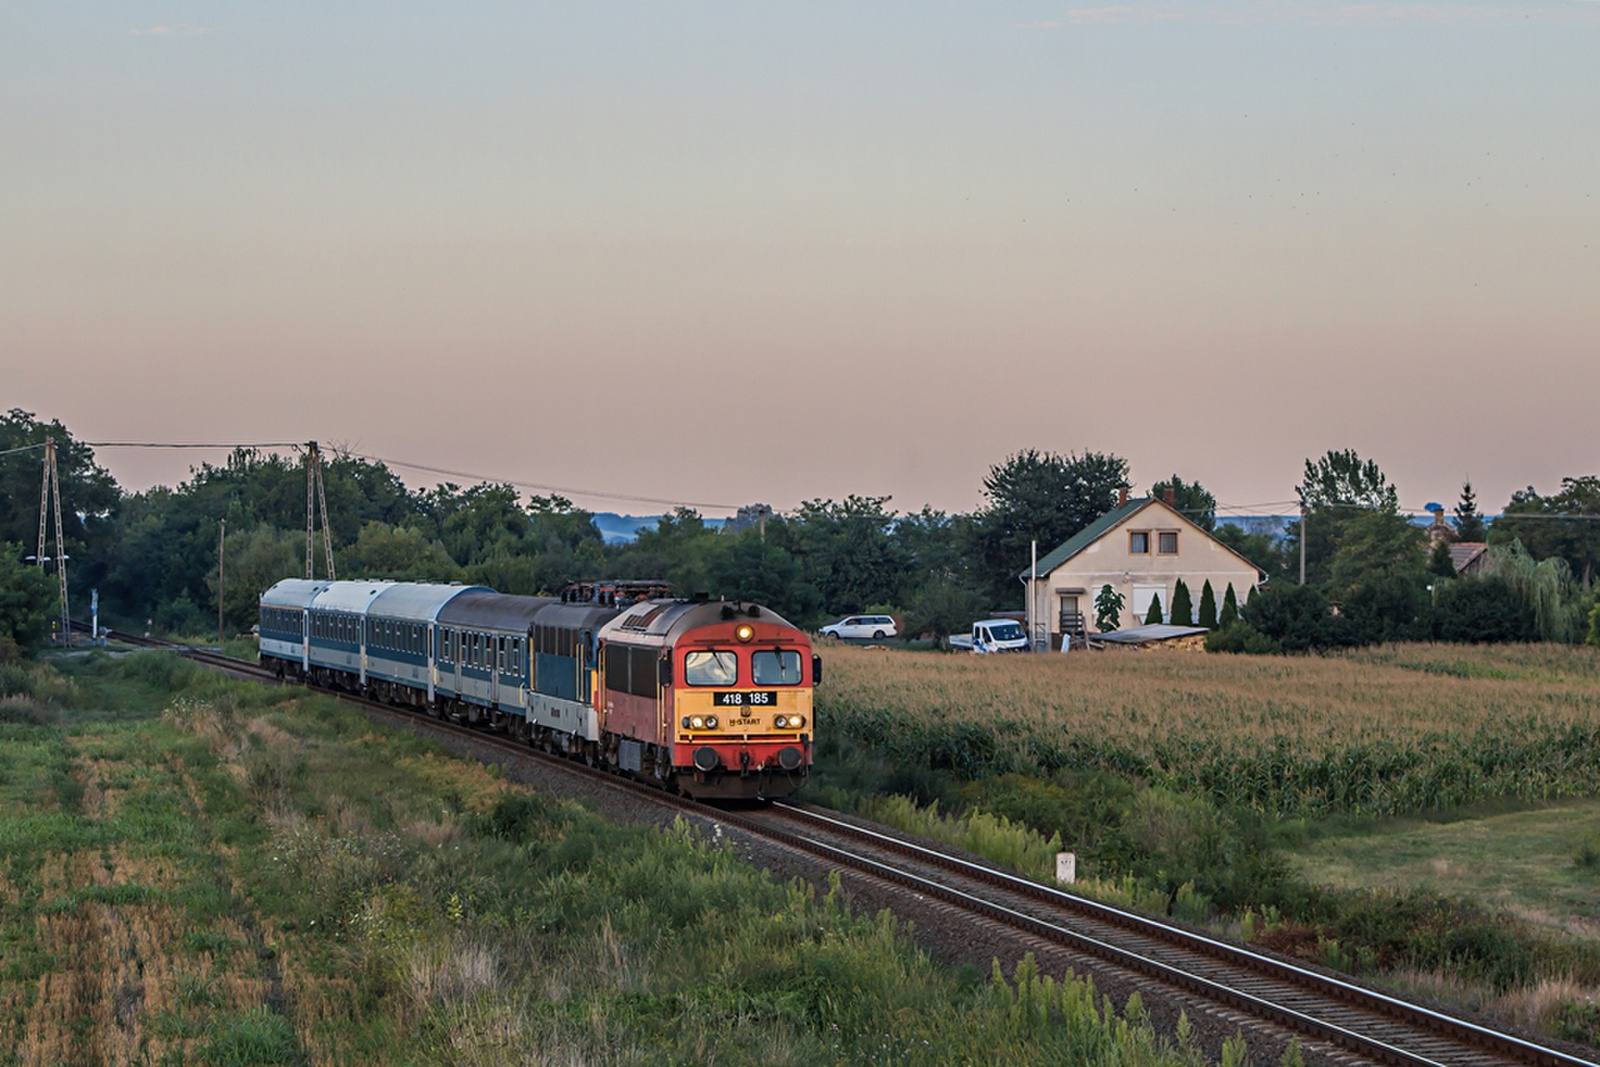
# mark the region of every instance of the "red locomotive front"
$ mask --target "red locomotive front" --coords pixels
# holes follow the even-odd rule
[[[605,731],[617,738],[616,765],[626,771],[670,782],[688,794],[705,799],[770,798],[791,794],[806,781],[810,766],[813,730],[813,691],[817,667],[807,635],[768,610],[746,602],[655,601],[633,606],[602,629],[601,683],[596,690],[597,710]]]

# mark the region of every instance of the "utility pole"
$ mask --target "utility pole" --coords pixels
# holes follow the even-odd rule
[[[1303,499],[1300,506],[1299,555],[1299,584],[1303,587],[1306,583],[1306,534],[1305,505]]]
[[[58,465],[54,437],[46,437],[43,464],[43,477],[41,489],[40,522],[36,560],[39,567],[44,568],[49,557],[45,555],[47,522],[50,508],[54,508],[55,559],[59,586],[60,640],[65,647],[70,640],[70,614],[67,588],[66,553],[63,534]]]
[[[219,525],[217,605],[218,637],[219,647],[224,641],[224,595],[225,587],[224,583],[225,575],[224,562],[225,552],[226,518],[221,518]]]

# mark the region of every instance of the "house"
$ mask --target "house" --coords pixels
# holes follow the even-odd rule
[[[1490,558],[1487,551],[1488,545],[1483,542],[1452,542],[1449,547],[1452,566],[1459,577],[1474,577],[1487,574]]]
[[[1226,590],[1231,585],[1240,606],[1264,575],[1258,568],[1176,510],[1169,490],[1164,500],[1148,497],[1129,500],[1124,489],[1117,506],[1039,560],[1036,572],[1023,571],[1019,577],[1029,586],[1036,636],[1048,632],[1051,648],[1059,648],[1062,633],[1085,635],[1096,633],[1094,598],[1108,584],[1125,598],[1120,617],[1123,628],[1140,624],[1146,618],[1152,599],[1159,595],[1165,619],[1169,619],[1176,581],[1181,577],[1189,588],[1196,613],[1205,582],[1210,580],[1220,613]]]

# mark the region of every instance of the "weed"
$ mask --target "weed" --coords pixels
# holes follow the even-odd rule
[[[216,1021],[207,1029],[205,1040],[197,1051],[205,1062],[223,1067],[241,1067],[268,1064],[295,1064],[304,1060],[294,1031],[288,1020],[263,1005]]]

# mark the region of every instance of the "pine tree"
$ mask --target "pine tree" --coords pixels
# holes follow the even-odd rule
[[[1213,588],[1208,578],[1203,585],[1199,606],[1197,624],[1210,630],[1218,629],[1217,607]]]
[[[1153,624],[1160,624],[1164,622],[1161,600],[1159,594],[1155,594],[1152,598],[1144,623],[1148,625]]]
[[[1172,604],[1170,623],[1176,626],[1193,626],[1193,608],[1191,595],[1185,581],[1181,577],[1176,580]]]
[[[1454,509],[1456,534],[1459,541],[1480,542],[1486,540],[1486,525],[1482,516],[1477,509],[1475,494],[1469,479],[1463,485],[1459,502]]]
[[[1431,552],[1428,569],[1430,573],[1437,577],[1448,578],[1457,577],[1450,551],[1450,545],[1447,541],[1441,540],[1434,545]]]
[[[1230,581],[1225,592],[1223,604],[1218,622],[1219,628],[1224,627],[1238,620],[1238,605],[1235,590]]]

